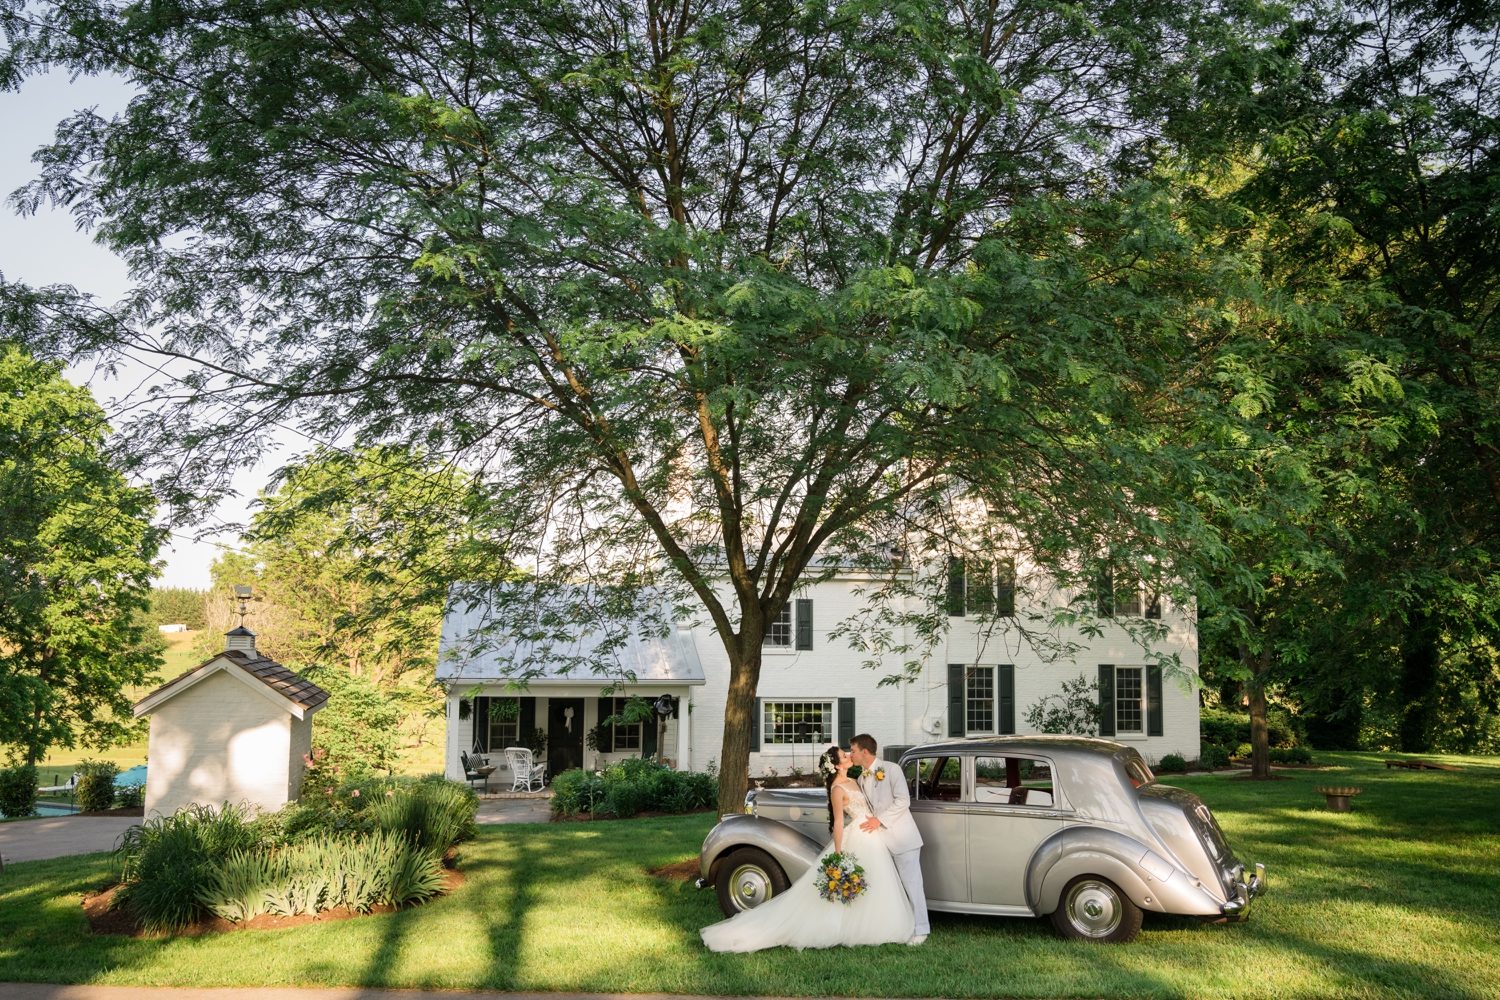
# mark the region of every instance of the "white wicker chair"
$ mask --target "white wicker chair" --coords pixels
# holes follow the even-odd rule
[[[520,747],[510,747],[505,750],[507,764],[512,773],[513,779],[512,791],[524,790],[531,791],[534,784],[538,789],[545,786],[546,764],[534,762],[532,750]]]

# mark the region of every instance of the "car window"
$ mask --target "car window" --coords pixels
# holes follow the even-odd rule
[[[1051,764],[1047,761],[1024,757],[978,757],[976,761],[976,777],[974,801],[980,803],[1038,807],[1052,807],[1056,803]]]
[[[1125,762],[1125,769],[1133,785],[1138,788],[1155,780],[1154,775],[1141,757],[1129,757]]]
[[[959,757],[920,758],[908,762],[905,767],[905,775],[912,800],[941,801],[959,801],[961,797],[961,765]]]

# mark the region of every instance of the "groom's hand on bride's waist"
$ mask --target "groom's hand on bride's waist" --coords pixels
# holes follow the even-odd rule
[[[881,824],[878,818],[874,816],[870,816],[861,822],[860,828],[866,832],[873,832],[880,828]]]

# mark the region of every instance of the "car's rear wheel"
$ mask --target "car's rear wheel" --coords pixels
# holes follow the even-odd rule
[[[1083,875],[1073,879],[1064,887],[1057,909],[1050,915],[1054,928],[1065,938],[1103,943],[1126,943],[1136,938],[1142,925],[1143,913],[1115,884],[1099,876]]]
[[[743,847],[733,851],[720,863],[715,881],[718,898],[722,910],[727,917],[760,905],[789,888],[790,883],[783,869],[768,853],[755,848]]]

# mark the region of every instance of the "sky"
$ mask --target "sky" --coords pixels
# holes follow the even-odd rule
[[[35,217],[23,218],[6,204],[0,204],[0,273],[9,281],[22,281],[33,285],[70,284],[108,304],[120,300],[130,286],[125,263],[78,228],[67,212],[43,207]],[[57,123],[77,109],[92,107],[106,117],[124,110],[133,92],[129,84],[116,77],[83,77],[71,81],[66,74],[55,72],[25,80],[19,92],[0,92],[0,195],[4,198],[38,174],[31,157],[35,150],[51,140]],[[161,586],[207,587],[216,542],[233,545],[238,533],[222,526],[243,523],[249,517],[249,502],[268,479],[275,464],[271,456],[258,467],[240,472],[233,482],[240,497],[223,502],[206,525],[174,527],[169,546],[160,553],[166,565],[156,583]],[[148,375],[145,366],[127,366],[116,379],[101,374],[85,359],[78,359],[65,373],[71,382],[87,384],[108,413],[113,401],[136,389]],[[284,460],[289,451],[306,448],[288,432],[278,455]]]

